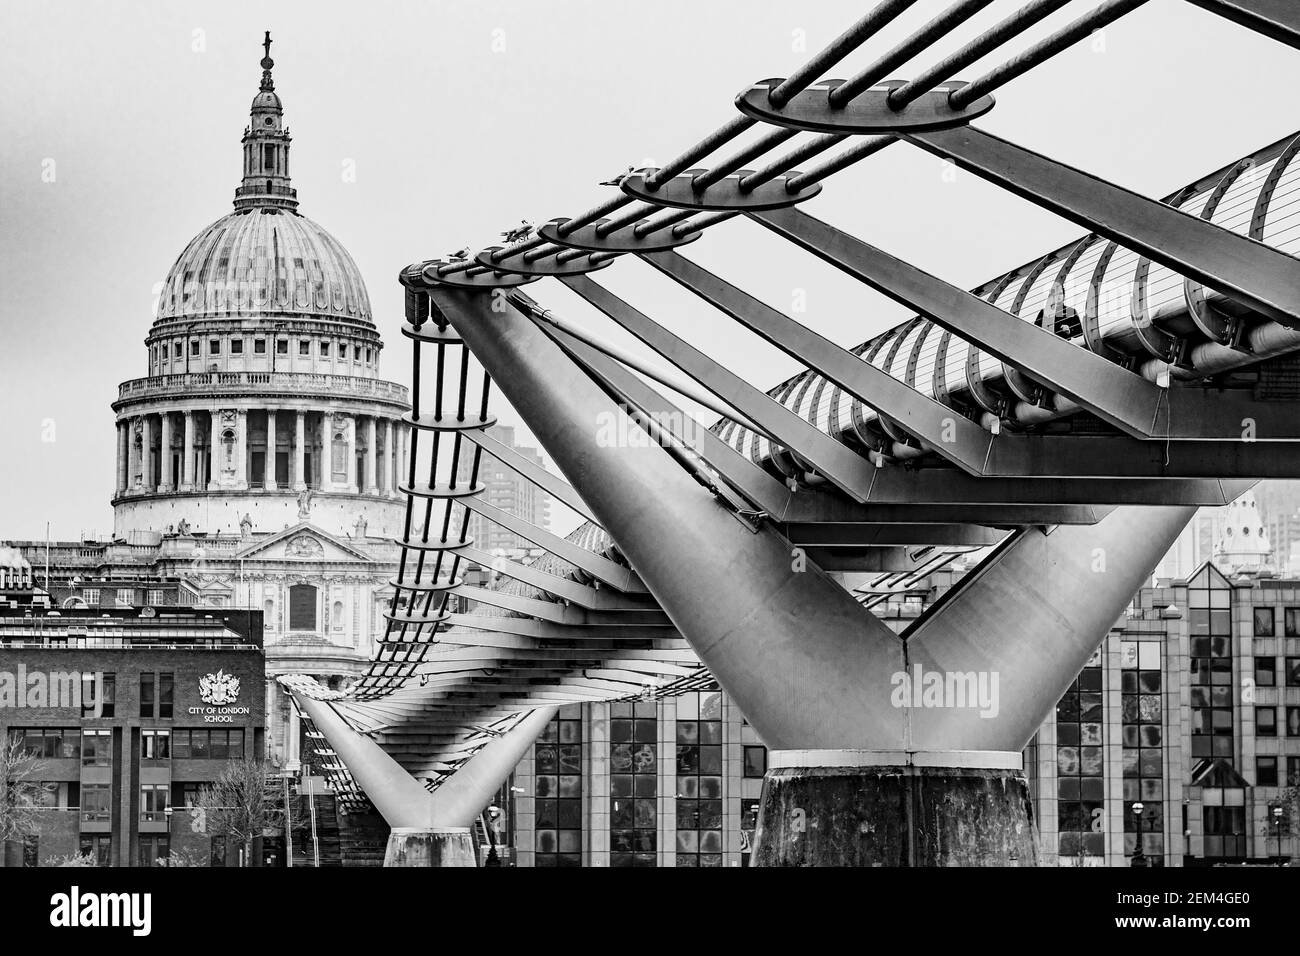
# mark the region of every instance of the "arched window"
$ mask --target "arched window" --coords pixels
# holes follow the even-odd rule
[[[296,584],[289,587],[289,630],[316,630],[317,614],[317,588],[308,584]]]

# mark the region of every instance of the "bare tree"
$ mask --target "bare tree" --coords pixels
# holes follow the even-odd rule
[[[41,806],[44,792],[37,778],[44,766],[39,759],[24,748],[21,739],[7,735],[0,742],[0,866],[7,865],[6,857],[11,856],[10,843],[20,843],[39,831]]]
[[[253,858],[253,842],[268,830],[279,831],[283,826],[285,812],[277,781],[272,775],[272,766],[266,761],[247,756],[244,760],[231,760],[212,784],[200,790],[195,807],[202,814],[206,831],[210,834],[234,837],[244,846],[244,859],[254,866],[261,866],[261,861]]]

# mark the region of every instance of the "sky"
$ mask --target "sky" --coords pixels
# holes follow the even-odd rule
[[[768,0],[502,0],[345,3],[53,3],[8,0],[0,8],[0,461],[0,539],[70,539],[110,532],[115,463],[114,401],[119,381],[143,376],[156,288],[189,238],[228,211],[240,174],[240,138],[260,76],[262,32],[272,30],[275,80],[294,139],[291,169],[303,211],[348,247],[367,281],[376,323],[388,344],[380,374],[409,385],[398,269],[467,245],[479,249],[512,224],[580,213],[610,195],[598,183],[635,166],[665,161],[734,115],[734,94],[761,78],[787,75],[863,13],[863,2]],[[1139,10],[997,92],[997,106],[976,126],[1149,195],[1159,196],[1297,130],[1293,91],[1300,87],[1300,54],[1180,0],[1152,0]],[[1078,237],[1080,229],[906,144],[898,144],[832,178],[805,210],[961,286],[972,287]],[[805,306],[798,319],[841,344],[854,345],[910,316],[905,310],[744,220],[718,225],[685,251],[690,257],[780,309]],[[799,367],[644,264],[624,258],[599,274],[598,281],[764,389],[789,377]],[[544,305],[607,339],[647,354],[559,284],[545,279],[527,290]],[[948,5],[949,0],[925,0],[831,73],[846,77]],[[970,24],[896,72],[908,77],[1020,6],[1022,0],[997,0]],[[1077,1],[962,74],[970,79],[1096,3]],[[519,418],[497,404],[504,423]]]

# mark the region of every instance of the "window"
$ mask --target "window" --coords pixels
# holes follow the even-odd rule
[[[209,862],[211,867],[226,867],[226,844],[224,835],[212,838]]]
[[[116,600],[119,605],[131,606],[135,605],[135,590],[128,588],[120,588],[116,590]]]
[[[81,834],[79,840],[79,854],[91,856],[97,867],[111,867],[111,834]]]
[[[170,851],[170,838],[165,835],[152,834],[139,836],[139,845],[137,866],[144,867],[166,866]]]
[[[217,355],[221,354],[221,341],[218,339],[211,339],[209,343],[209,355]]]
[[[1141,819],[1143,851],[1150,865],[1164,865],[1163,807],[1162,690],[1161,645],[1158,641],[1121,641],[1121,726],[1125,856],[1133,856],[1136,850],[1138,821],[1132,811],[1134,802],[1144,802],[1144,813]]]
[[[156,676],[151,673],[143,673],[140,678],[139,715],[144,718],[154,718],[156,709]]]
[[[151,605],[162,605],[164,602],[164,592],[160,589],[150,589],[147,592],[146,604]]]
[[[722,774],[723,770],[721,694],[715,690],[682,694],[677,699],[676,743],[677,782],[676,805],[676,865],[680,867],[722,867]]]
[[[758,799],[741,799],[741,867],[749,867],[761,801]]]
[[[1287,657],[1285,660],[1285,684],[1289,687],[1300,687],[1300,657]]]
[[[1234,725],[1231,647],[1231,593],[1226,581],[1212,567],[1205,567],[1188,590],[1189,614],[1191,689],[1192,757],[1232,758]]]
[[[200,344],[198,340],[191,340],[190,347],[190,356],[199,356],[200,352]]]
[[[367,347],[366,352],[366,361],[371,363],[372,359],[372,349]]]
[[[1272,657],[1258,657],[1254,657],[1255,679],[1256,685],[1260,687],[1272,687],[1276,685],[1276,659]]]
[[[310,353],[310,342],[307,340],[300,340],[298,344],[299,345],[298,352],[299,356],[308,356]]]
[[[1272,737],[1277,735],[1276,708],[1271,706],[1266,707],[1256,706],[1255,711],[1256,732],[1257,736],[1263,736]]]
[[[82,732],[81,749],[81,761],[83,766],[111,766],[111,730],[86,730]]]
[[[109,784],[82,784],[81,789],[81,822],[108,822],[111,818],[111,793]]]
[[[158,688],[159,710],[158,717],[165,719],[173,718],[174,691],[174,675],[170,673],[163,673],[159,675]]]
[[[1284,635],[1288,637],[1296,637],[1300,636],[1300,608],[1291,607],[1284,609]]]
[[[1272,637],[1275,633],[1275,609],[1271,607],[1255,607],[1253,611],[1254,627],[1254,637]]]
[[[180,796],[179,805],[188,808],[196,807],[199,803],[199,799],[201,794],[205,788],[203,784],[195,782],[184,782],[175,784]]]
[[[761,778],[766,774],[767,754],[767,748],[763,746],[748,746],[743,747],[743,775],[747,778]]]
[[[140,822],[165,822],[167,818],[166,810],[169,805],[169,786],[165,784],[146,784],[141,786],[140,795]]]
[[[39,866],[39,837],[36,835],[28,835],[23,838],[23,867],[28,868],[34,868]]]
[[[317,590],[312,584],[296,584],[289,587],[289,630],[315,630],[317,613]]]
[[[535,784],[535,867],[581,866],[582,832],[581,800],[582,758],[582,725],[580,708],[572,705],[563,708],[544,730],[534,748]]]
[[[244,350],[244,342],[242,338],[236,338],[231,340],[231,354],[234,355],[242,354]]]
[[[83,601],[90,607],[97,607],[100,602],[100,589],[83,589]]]
[[[610,809],[611,847],[610,866],[615,867],[655,867],[657,860],[657,779],[658,761],[657,738],[657,703],[653,701],[611,703],[610,740],[611,795]]]
[[[178,359],[182,357],[183,351],[182,343],[178,342],[174,342],[174,357]]]
[[[141,738],[141,760],[162,760],[170,759],[170,731],[164,730],[143,730]]]
[[[172,749],[173,757],[177,759],[216,759],[223,760],[244,758],[244,733],[243,729],[221,730],[195,729],[177,729],[173,731]]]
[[[330,342],[320,342],[320,357],[328,357],[330,353]]]
[[[39,785],[41,792],[38,798],[39,805],[48,809],[60,809],[65,810],[75,805],[78,798],[76,790],[80,784],[73,782],[49,781],[42,781]]]
[[[114,674],[100,674],[94,675],[84,674],[83,678],[82,697],[82,718],[111,718],[115,716],[116,683]]]
[[[1289,737],[1300,737],[1300,706],[1288,706],[1285,708],[1286,718],[1286,735]]]
[[[1256,758],[1256,786],[1276,786],[1278,782],[1278,759],[1274,756],[1261,756]]]
[[[20,740],[24,750],[39,758],[54,759],[79,759],[81,754],[81,732],[79,728],[16,728],[11,728],[10,733],[13,738]]]
[[[1105,855],[1105,833],[1103,817],[1104,783],[1102,680],[1101,652],[1099,648],[1090,658],[1073,683],[1058,702],[1056,711],[1059,862],[1064,865],[1083,865],[1089,858],[1097,865]]]
[[[288,355],[288,339],[280,339],[276,341],[276,350],[277,354]]]
[[[266,354],[266,340],[258,338],[254,340],[254,354]]]
[[[1286,782],[1288,786],[1295,786],[1300,785],[1300,757],[1287,756],[1286,770],[1287,776]]]

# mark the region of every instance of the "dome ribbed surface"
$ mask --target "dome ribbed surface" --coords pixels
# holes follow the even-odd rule
[[[158,320],[182,318],[241,318],[272,313],[372,321],[368,295],[357,266],[344,247],[320,225],[301,215],[284,210],[256,208],[224,216],[200,232],[186,247],[170,270],[159,297]]]

